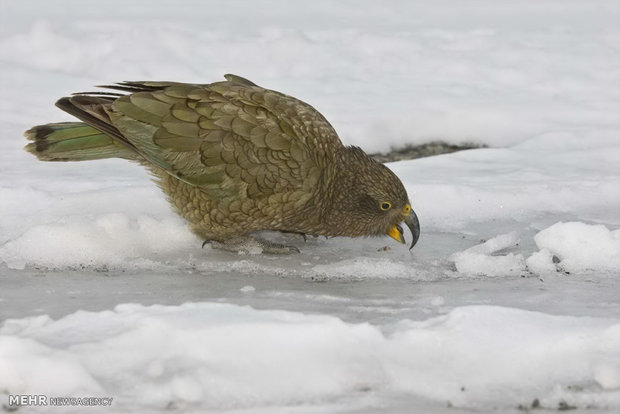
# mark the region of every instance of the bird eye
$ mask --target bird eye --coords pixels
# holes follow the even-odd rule
[[[381,210],[385,211],[391,208],[392,206],[390,202],[384,201],[386,202],[382,202],[380,205]]]

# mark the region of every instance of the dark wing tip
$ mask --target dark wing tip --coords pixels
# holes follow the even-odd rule
[[[224,76],[227,81],[234,82],[242,84],[249,86],[259,86],[257,85],[251,81],[243,77],[237,75],[231,74],[225,74]]]

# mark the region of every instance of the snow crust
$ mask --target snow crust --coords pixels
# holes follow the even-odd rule
[[[10,393],[48,393],[52,395],[113,395],[118,406],[134,404],[157,411],[170,407],[192,410],[295,405],[302,401],[317,404],[340,403],[377,394],[411,395],[449,402],[455,406],[509,408],[538,399],[543,407],[556,408],[561,400],[571,405],[596,403],[599,407],[620,408],[620,325],[618,321],[595,318],[559,316],[493,306],[474,306],[455,308],[446,315],[422,321],[403,320],[385,331],[368,323],[352,324],[331,316],[302,314],[284,311],[262,311],[230,304],[192,303],[179,306],[118,305],[114,310],[94,313],[80,311],[55,321],[45,316],[6,321],[0,332],[0,384],[10,384]],[[41,372],[51,373],[64,381],[49,381]]]
[[[609,272],[620,273],[620,230],[610,231],[605,225],[591,225],[581,222],[559,222],[539,232],[533,237],[539,250],[532,253],[526,260],[522,254],[508,253],[504,255],[496,255],[501,251],[518,245],[519,241],[518,234],[514,232],[497,236],[483,243],[453,254],[450,258],[454,263],[458,272],[471,275],[498,276],[506,276],[523,274],[527,270],[533,273],[542,275],[559,272],[576,273]]]
[[[567,272],[606,271],[620,272],[620,230],[610,231],[605,225],[590,225],[579,222],[564,223],[560,222],[538,233],[535,237],[536,244],[540,250],[528,258],[528,265],[534,270],[544,273],[555,270],[556,264],[552,261],[555,256],[557,263],[557,267]]]
[[[451,258],[454,262],[458,272],[475,275],[502,276],[518,275],[525,270],[525,262],[522,255],[510,253],[506,255],[494,256],[492,254],[517,244],[519,239],[516,232],[506,234],[497,236],[481,244],[472,247],[461,252],[454,253]]]
[[[179,221],[171,217],[160,221],[144,214],[133,218],[121,213],[111,213],[96,216],[88,220],[77,218],[68,223],[56,223],[39,225],[27,230],[22,236],[6,243],[2,249],[5,254],[4,259],[8,266],[12,268],[23,269],[28,262],[51,268],[58,268],[74,266],[107,267],[118,267],[129,261],[137,261],[140,266],[147,268],[154,266],[151,260],[142,258],[149,255],[158,255],[168,250],[171,243],[176,248],[189,248],[195,240]]]

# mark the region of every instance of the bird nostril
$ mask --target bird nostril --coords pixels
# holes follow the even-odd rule
[[[403,210],[404,215],[408,215],[409,214],[411,210],[411,206],[408,204],[407,203]]]

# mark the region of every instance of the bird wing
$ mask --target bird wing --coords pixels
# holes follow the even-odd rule
[[[325,118],[311,106],[292,97],[262,88],[243,78],[227,74],[227,81],[204,85],[158,82],[128,82],[111,87],[132,93],[115,100],[107,111],[113,124],[123,136],[142,156],[184,182],[201,188],[213,198],[240,197],[258,198],[278,193],[297,192],[310,193],[316,186],[326,161],[342,144],[333,128]]]

